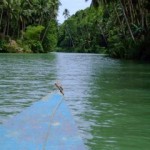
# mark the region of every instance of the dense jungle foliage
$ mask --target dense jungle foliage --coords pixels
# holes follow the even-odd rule
[[[114,57],[118,58],[135,59],[150,59],[150,13],[149,15],[150,9],[150,2],[147,0],[93,0],[91,7],[84,10],[79,11],[73,16],[69,17],[69,11],[65,10],[64,15],[68,18],[59,28],[59,33],[58,46],[66,50],[67,46],[68,51],[75,52],[103,53],[107,53]]]
[[[0,52],[31,52],[38,53],[49,52],[57,49],[59,51],[76,52],[99,53],[106,53],[113,57],[119,58],[134,59],[150,59],[150,2],[147,0],[92,0],[91,7],[84,10],[78,11],[77,13],[70,17],[67,8],[63,13],[66,20],[63,24],[59,25],[57,21],[58,7],[59,9],[60,1],[58,0],[0,0]]]
[[[0,3],[0,52],[46,52],[51,51],[56,47],[57,43],[57,23],[56,19],[60,3],[59,0],[1,0]]]

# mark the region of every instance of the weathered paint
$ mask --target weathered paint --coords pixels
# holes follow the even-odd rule
[[[63,101],[63,96],[59,94],[50,94],[47,96],[42,100],[33,104],[31,107],[29,107],[24,111],[8,121],[1,126],[0,127],[0,150],[55,150],[85,150],[85,147],[82,140],[79,135],[75,123],[71,114],[64,100]]]

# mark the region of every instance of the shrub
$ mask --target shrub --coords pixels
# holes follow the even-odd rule
[[[19,46],[15,40],[10,40],[10,42],[4,45],[4,48],[5,52],[12,53],[16,53],[23,52],[23,49]]]
[[[55,46],[56,48],[57,42],[57,26],[56,21],[52,20],[48,23],[47,28],[48,29],[44,31],[46,32],[45,35],[44,39],[42,43],[44,50],[44,52],[54,51]]]
[[[4,52],[4,48],[5,42],[4,40],[0,40],[0,52]]]
[[[25,45],[30,45],[27,47],[31,47],[31,50],[35,53],[41,53],[45,52],[43,50],[42,42],[41,44],[40,38],[41,34],[44,29],[44,27],[42,26],[28,26],[27,29],[23,34],[24,39],[26,40],[23,42],[27,44]]]
[[[25,32],[23,32],[23,36],[25,40],[35,40],[39,41],[40,39],[41,32],[45,29],[44,28],[43,26],[28,26]]]
[[[43,53],[44,52],[43,49],[41,42],[37,41],[33,41],[31,45],[31,50],[35,53]]]

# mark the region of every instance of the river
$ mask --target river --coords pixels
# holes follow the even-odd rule
[[[149,150],[150,146],[150,64],[139,62],[117,60],[106,57],[103,55],[94,54],[54,53],[48,54],[0,54],[0,125],[7,120],[42,98],[49,92],[55,90],[54,83],[60,81],[64,88],[66,102],[69,107],[77,125],[81,136],[88,150]]]

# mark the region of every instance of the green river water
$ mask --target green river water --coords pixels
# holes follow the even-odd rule
[[[49,92],[55,90],[53,84],[58,81],[63,85],[65,93],[66,102],[69,107],[78,127],[80,136],[82,137],[87,149],[88,150],[150,150],[150,64],[138,62],[115,60],[102,55],[86,54],[51,53],[49,54],[0,54],[0,124],[1,124],[9,119],[43,97]]]

